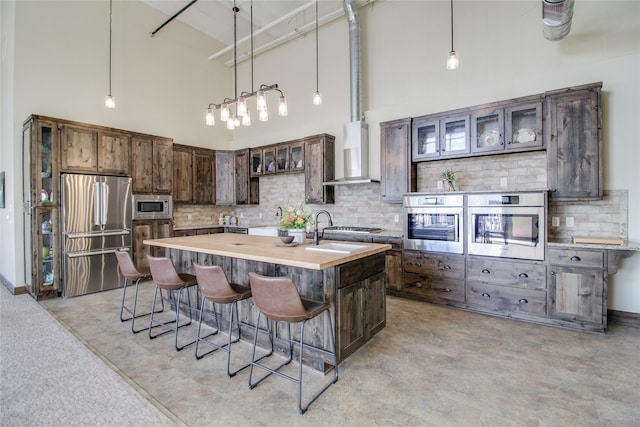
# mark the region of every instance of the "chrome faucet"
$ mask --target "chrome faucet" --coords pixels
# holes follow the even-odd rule
[[[278,216],[281,217],[283,216],[283,211],[282,207],[278,206],[276,210],[276,214],[275,214],[278,218]]]
[[[318,245],[320,240],[320,237],[318,233],[318,218],[320,214],[326,214],[328,218],[329,222],[329,226],[333,226],[333,224],[331,216],[329,212],[325,210],[321,210],[317,212],[316,212],[315,216],[314,225],[313,241],[313,245]],[[324,235],[324,229],[322,234]]]

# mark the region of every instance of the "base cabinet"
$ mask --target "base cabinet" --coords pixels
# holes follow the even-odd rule
[[[465,272],[465,259],[463,255],[430,253],[407,251],[404,254],[404,290],[407,295],[431,302],[448,304],[452,302],[464,302],[465,298],[464,278]]]
[[[148,269],[148,264],[147,255],[156,256],[168,256],[169,250],[157,247],[153,247],[143,244],[143,240],[165,238],[172,237],[172,222],[168,220],[153,220],[151,221],[133,221],[132,230],[133,252],[132,256],[134,263],[138,269]]]

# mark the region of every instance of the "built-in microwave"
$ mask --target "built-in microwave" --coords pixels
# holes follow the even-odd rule
[[[166,219],[172,219],[172,196],[168,195],[147,195],[140,194],[132,196],[132,204],[133,220]]]
[[[404,249],[441,252],[462,254],[464,250],[464,211],[463,194],[415,194],[405,195],[403,199],[404,233]]]

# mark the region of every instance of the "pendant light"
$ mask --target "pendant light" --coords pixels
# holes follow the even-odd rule
[[[451,9],[451,50],[448,57],[447,62],[447,69],[452,70],[457,69],[459,65],[459,61],[456,53],[454,49],[454,39],[453,16],[453,0],[450,1]]]
[[[313,96],[313,105],[321,105],[322,101],[321,94],[319,90],[319,59],[318,28],[318,0],[316,0],[315,5],[315,10],[316,26],[315,31],[316,53],[316,90]]]
[[[209,104],[205,113],[205,124],[211,126],[215,125],[214,110],[220,109],[220,121],[225,122],[227,129],[232,130],[242,126],[251,126],[251,120],[247,102],[251,98],[256,97],[256,102],[258,113],[258,119],[261,121],[268,121],[268,115],[266,97],[266,93],[272,91],[276,91],[280,94],[279,99],[278,110],[279,116],[287,116],[288,112],[287,101],[282,91],[278,88],[278,84],[267,85],[261,84],[258,90],[254,92],[253,69],[253,1],[250,2],[251,6],[251,92],[242,92],[238,97],[237,70],[237,16],[239,9],[234,1],[233,5],[234,33],[233,43],[234,49],[234,99],[226,98],[219,104],[213,103]],[[233,108],[235,105],[235,114]]]
[[[111,89],[112,77],[111,79],[112,63],[112,0],[110,0],[109,3],[109,74],[108,72],[109,80],[109,90],[108,94],[105,99],[105,107],[111,109],[115,109],[115,99],[112,95]]]

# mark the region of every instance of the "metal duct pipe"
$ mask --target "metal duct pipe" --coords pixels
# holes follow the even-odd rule
[[[548,40],[553,41],[557,41],[561,40],[569,34],[573,15],[574,4],[574,0],[542,0],[543,35]]]
[[[343,6],[349,24],[350,46],[350,58],[351,100],[351,122],[360,121],[362,116],[361,93],[361,60],[360,37],[360,26],[359,17],[354,0],[344,0]]]

